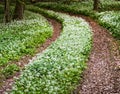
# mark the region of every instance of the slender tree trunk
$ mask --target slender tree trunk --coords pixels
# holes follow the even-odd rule
[[[5,24],[6,23],[10,22],[10,6],[9,2],[10,4],[9,0],[5,0],[4,10],[5,12],[4,16],[5,20]]]
[[[16,0],[16,4],[14,14],[13,19],[19,20],[23,19],[24,8],[24,4],[23,0]]]
[[[94,6],[93,10],[98,10],[98,6],[99,0],[94,0]]]

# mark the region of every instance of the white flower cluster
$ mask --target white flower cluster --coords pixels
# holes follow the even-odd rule
[[[85,63],[88,57],[90,51],[91,45],[92,35],[91,30],[89,26],[83,19],[79,18],[71,17],[67,15],[61,13],[57,13],[52,11],[48,11],[40,9],[38,10],[39,9],[35,10],[46,15],[50,17],[52,17],[62,22],[63,26],[63,31],[58,39],[47,48],[43,53],[38,56],[36,60],[30,63],[22,73],[20,77],[16,82],[11,93],[12,94],[58,94],[70,94],[72,90],[76,87],[76,85],[80,79],[80,74],[84,71],[82,70],[86,67],[86,63]]]
[[[42,44],[45,40],[46,39],[51,36],[53,31],[52,30],[52,26],[50,26],[46,19],[44,17],[37,14],[35,14],[31,12],[26,11],[25,14],[25,19],[21,21],[14,21],[10,23],[6,24],[6,25],[1,23],[0,26],[0,55],[1,53],[0,58],[0,65],[5,65],[3,64],[10,62],[8,61],[18,59],[22,56],[26,54],[32,54],[34,50],[34,49],[38,44]]]
[[[98,20],[102,26],[103,26],[109,30],[110,30],[113,35],[114,37],[115,35],[115,37],[120,39],[119,35],[120,37],[120,12],[118,11],[114,12],[116,11],[108,11],[104,12],[98,13],[99,17],[98,16]]]

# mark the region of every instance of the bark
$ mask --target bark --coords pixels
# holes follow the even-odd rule
[[[16,0],[16,4],[14,14],[13,19],[19,20],[23,19],[24,8],[24,4],[23,0]]]
[[[31,0],[31,3],[35,3],[37,1],[35,0]]]
[[[98,10],[98,6],[99,0],[94,0],[94,6],[93,10]]]
[[[9,0],[5,0],[4,11],[6,12],[4,13],[5,23],[11,22],[10,21],[10,5]]]

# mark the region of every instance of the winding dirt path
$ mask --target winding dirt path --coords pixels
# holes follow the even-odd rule
[[[87,21],[92,28],[93,32],[93,47],[90,56],[88,63],[87,61],[88,67],[88,69],[84,72],[83,79],[83,80],[78,87],[76,91],[76,94],[120,94],[120,54],[118,48],[119,50],[116,40],[111,36],[107,30],[103,28],[94,21],[88,17],[81,16],[77,15],[77,17],[81,17]]]
[[[62,25],[55,20],[47,18],[47,19],[53,27],[53,32],[54,30],[52,37],[48,39],[47,39],[45,43],[43,43],[43,45],[38,47],[36,51],[36,53],[34,57],[32,56],[25,56],[20,60],[17,62],[13,62],[16,63],[19,67],[20,65],[21,71],[25,66],[26,65],[31,61],[35,60],[37,55],[37,54],[42,53],[42,51],[46,49],[49,45],[57,39],[60,34],[60,33],[62,30]],[[3,81],[3,84],[1,88],[0,86],[0,94],[5,94],[5,92],[9,92],[12,88],[12,86],[14,83],[14,79],[15,77],[19,77],[20,73],[19,71],[18,73],[17,73],[13,76],[10,78]]]
[[[77,88],[74,93],[77,94],[120,94],[120,54],[119,52],[117,43],[115,39],[110,35],[108,31],[97,24],[98,23],[87,17],[76,15],[73,16],[81,17],[87,21],[90,25],[92,27],[93,33],[93,47],[90,56],[88,63],[87,61],[88,67],[84,73],[83,78],[83,80]],[[54,33],[52,37],[53,38],[48,39],[39,49],[38,47],[37,53],[41,52],[49,46],[52,42],[56,40],[56,39],[60,34],[61,28],[61,24],[60,24],[54,20],[50,20],[49,18],[49,20],[52,24],[54,28]],[[6,81],[4,86],[0,89],[0,94],[4,94],[5,91],[9,91],[11,89],[12,85],[14,82],[13,77],[12,77]],[[16,64],[22,64],[19,66],[24,66],[28,63],[31,58],[32,57],[27,56],[25,57]],[[18,77],[20,73],[17,73],[16,76]],[[36,57],[33,58],[33,59],[34,60]],[[23,63],[20,63],[21,62]]]

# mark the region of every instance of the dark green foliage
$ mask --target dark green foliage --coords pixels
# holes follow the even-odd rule
[[[11,72],[7,74],[6,74],[4,70],[10,64],[7,62],[13,62],[11,61],[19,60],[22,56],[27,55],[33,55],[35,51],[35,48],[39,45],[40,45],[45,42],[45,40],[51,36],[52,36],[52,28],[49,24],[45,18],[39,15],[26,11],[25,14],[24,20],[20,21],[16,21],[9,23],[5,25],[6,24],[0,24],[0,67],[3,67],[3,70],[5,74],[5,76],[9,76],[10,73],[14,73],[15,72]],[[9,70],[11,69],[10,67]]]
[[[101,0],[101,2],[99,4],[99,11],[107,11],[116,10],[120,10],[120,1],[110,0]]]
[[[0,5],[0,23],[3,23],[4,21],[4,6],[2,5]],[[10,17],[11,17],[12,17],[14,8],[12,5],[10,8]],[[9,18],[11,19],[12,19],[12,18]]]
[[[0,5],[0,14],[3,14],[4,13],[4,9],[3,5]]]
[[[85,2],[78,3],[74,3],[69,5],[64,4],[50,3],[38,3],[34,5],[44,8],[51,9],[57,11],[68,12],[74,14],[80,14],[91,17],[97,21],[98,21],[99,24],[106,28],[111,32],[114,37],[120,39],[119,35],[120,37],[120,13],[119,11],[113,12],[115,11],[110,12],[112,11],[107,12],[96,12],[91,9],[93,8],[89,6],[92,6],[92,2],[88,1],[90,2],[88,4],[86,0],[86,4]],[[120,7],[119,3],[120,4],[119,0],[118,2],[113,2],[113,0],[108,1],[108,4],[107,1],[105,1],[101,0],[101,4],[102,2],[101,6],[100,4],[101,8],[100,10],[102,11],[102,9],[106,9],[103,11],[107,10],[107,8],[113,9],[112,8],[113,4],[115,5],[118,10]],[[102,20],[103,17],[106,17],[107,19]],[[112,7],[107,7],[109,5]],[[110,16],[110,20],[109,18]],[[105,8],[102,8],[103,7]]]
[[[4,73],[5,78],[8,78],[12,76],[15,72],[19,71],[19,67],[15,64],[8,64],[1,72],[3,75]]]
[[[3,22],[4,14],[4,9],[3,5],[0,5],[0,23]]]
[[[45,16],[53,18],[58,20],[62,23],[63,27],[63,31],[57,40],[53,43],[41,54],[37,56],[36,60],[32,61],[26,68],[23,72],[19,79],[18,79],[13,87],[11,94],[22,94],[20,93],[26,94],[30,93],[31,94],[71,94],[76,87],[77,84],[80,79],[80,76],[85,68],[86,68],[86,62],[88,58],[88,56],[90,52],[92,41],[91,43],[92,37],[92,35],[91,30],[89,26],[83,19],[75,17],[72,17],[64,14],[51,11],[44,10],[37,7],[29,6],[29,8],[28,9],[35,12],[43,14]]]
[[[101,25],[106,28],[111,32],[114,37],[120,40],[120,12],[115,11],[117,12],[113,11],[109,11],[107,12],[102,12],[98,14],[98,21],[100,24]]]
[[[76,3],[68,5],[64,4],[52,3],[36,3],[35,5],[43,8],[52,9],[56,11],[62,11],[76,14],[82,14],[87,16],[91,16],[94,17],[95,16],[95,12],[90,10],[92,10],[92,8],[89,4],[89,7],[88,4],[84,3],[83,2],[81,7],[81,3]],[[92,4],[91,2],[90,4]]]

